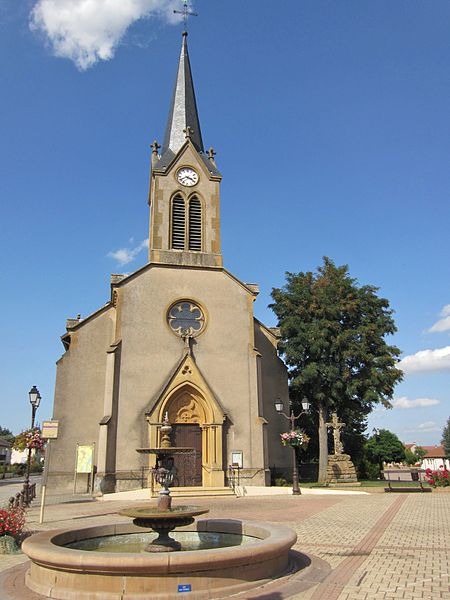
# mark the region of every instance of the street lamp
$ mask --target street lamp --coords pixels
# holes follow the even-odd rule
[[[381,455],[381,453],[378,457],[379,466],[380,474],[380,480],[384,479],[384,472],[383,474],[384,468],[384,461]],[[372,431],[373,434],[377,443],[380,442],[380,431],[378,428],[374,427]]]
[[[32,408],[31,429],[34,429],[36,411],[39,406],[41,400],[41,396],[36,386],[33,386],[29,392],[29,400]],[[28,505],[29,501],[29,485],[31,462],[31,454],[32,450],[30,446],[28,449],[27,462],[27,467],[26,476],[24,484],[23,489],[25,501]]]
[[[292,406],[289,415],[283,412],[284,405],[280,397],[278,397],[275,403],[276,411],[290,421],[291,425],[291,430],[294,430],[295,424],[296,419],[300,418],[304,414],[309,413],[310,403],[307,398],[303,398],[301,404],[303,410],[297,415],[295,415]],[[293,488],[292,493],[295,495],[300,495],[301,491],[299,485],[299,479],[297,459],[296,449],[295,446],[292,446],[293,460]]]

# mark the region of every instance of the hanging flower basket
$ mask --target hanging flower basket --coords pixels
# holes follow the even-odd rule
[[[35,428],[23,431],[23,432],[16,436],[13,445],[14,448],[20,451],[31,449],[39,450],[43,448],[45,444],[45,440],[41,436],[41,432],[39,428],[35,427]]]
[[[299,430],[294,430],[280,434],[281,442],[282,446],[290,446],[290,447],[306,449],[309,441],[309,437],[303,431]]]

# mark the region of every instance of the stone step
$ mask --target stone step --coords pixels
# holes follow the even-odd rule
[[[173,498],[190,497],[211,497],[236,496],[232,488],[226,487],[174,487],[170,488],[171,495]]]

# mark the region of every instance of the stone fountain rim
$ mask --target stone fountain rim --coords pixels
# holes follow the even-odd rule
[[[60,570],[96,574],[154,574],[166,575],[174,573],[188,573],[215,570],[219,567],[227,569],[234,567],[262,562],[288,551],[296,543],[297,535],[293,530],[283,525],[255,521],[224,519],[204,519],[180,530],[217,533],[233,533],[258,538],[256,543],[249,545],[227,547],[205,551],[194,551],[158,553],[122,553],[92,552],[68,548],[61,545],[92,537],[142,532],[142,528],[129,523],[121,523],[76,529],[60,529],[35,534],[23,542],[22,550],[33,562],[44,567]]]

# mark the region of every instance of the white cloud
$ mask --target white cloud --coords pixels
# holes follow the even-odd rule
[[[440,427],[433,421],[428,421],[418,425],[416,428],[410,429],[404,429],[405,433],[426,433],[437,432],[442,430],[442,426]]]
[[[450,330],[450,304],[444,306],[440,314],[442,318],[432,325],[427,331],[431,333],[439,332],[443,332],[449,330]]]
[[[134,248],[122,248],[108,253],[108,256],[116,260],[119,266],[123,266],[133,261],[142,250],[148,248],[149,239],[144,240]],[[130,241],[134,240],[132,237]]]
[[[180,21],[180,16],[173,13],[174,8],[180,9],[180,0],[38,0],[30,13],[30,29],[43,33],[50,44],[55,55],[72,60],[80,70],[86,70],[100,60],[108,60],[112,58],[119,43],[130,26],[136,21],[153,17],[159,18],[168,23],[176,23]]]
[[[395,399],[392,403],[393,409],[409,409],[425,407],[433,406],[441,403],[438,399],[426,398],[408,399],[407,397],[400,397]]]
[[[406,373],[412,373],[450,370],[450,346],[436,349],[427,349],[405,357],[399,362],[398,367]]]

